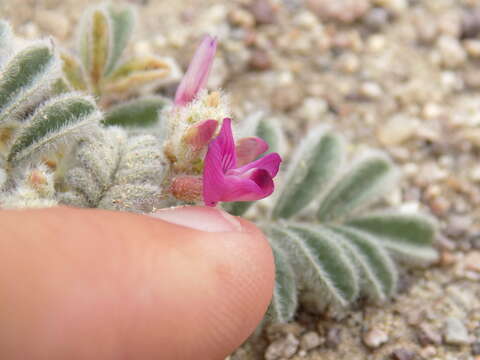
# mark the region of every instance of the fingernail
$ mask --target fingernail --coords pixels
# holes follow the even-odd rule
[[[243,231],[241,223],[234,217],[221,210],[215,208],[194,206],[182,206],[178,207],[163,209],[149,215],[168,222],[202,231],[211,232],[239,232]]]

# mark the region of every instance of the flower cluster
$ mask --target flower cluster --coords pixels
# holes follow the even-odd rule
[[[165,154],[171,163],[172,177],[170,188],[171,194],[180,200],[191,202],[202,200],[208,206],[213,206],[222,201],[252,201],[261,199],[270,195],[274,189],[273,179],[279,170],[281,159],[277,152],[258,158],[268,150],[268,143],[257,137],[242,138],[236,144],[232,130],[232,122],[228,112],[228,107],[223,95],[219,92],[208,93],[205,88],[215,55],[217,40],[207,35],[198,48],[185,75],[176,92],[174,105],[169,114],[169,140],[165,146]]]

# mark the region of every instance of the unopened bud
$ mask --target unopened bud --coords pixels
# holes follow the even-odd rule
[[[218,125],[218,121],[209,119],[201,122],[188,128],[183,138],[186,143],[192,146],[195,151],[199,150],[206,146],[213,136]]]
[[[182,176],[179,176],[173,179],[170,187],[170,191],[174,197],[180,200],[187,202],[194,202],[198,201],[202,199],[202,188],[203,190],[202,178],[198,176],[191,176],[186,175]]]

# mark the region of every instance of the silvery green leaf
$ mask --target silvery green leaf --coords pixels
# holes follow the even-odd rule
[[[102,5],[89,8],[85,13],[81,21],[79,28],[79,42],[78,46],[81,60],[95,91],[99,92],[111,49],[110,37],[112,25],[111,19],[105,6]]]
[[[227,202],[222,204],[223,209],[229,213],[235,216],[240,216],[244,215],[255,202],[247,201],[243,202]]]
[[[127,93],[146,86],[153,87],[169,83],[178,77],[178,67],[176,63],[172,58],[149,55],[144,56],[130,59],[122,63],[106,78],[105,85],[105,91],[113,93]]]
[[[271,240],[285,251],[293,265],[297,276],[301,278],[303,287],[316,293],[319,303],[333,303],[345,306],[356,298],[359,292],[358,279],[353,266],[341,246],[335,243],[335,239],[327,237],[317,231],[314,226],[307,224],[288,224],[288,228],[281,226],[272,226],[268,227]]]
[[[48,95],[48,92],[53,84],[60,76],[60,63],[58,57],[54,51],[52,43],[47,41],[41,41],[28,46],[10,58],[3,68],[0,80],[0,123],[13,120],[21,114],[31,108]]]
[[[88,201],[89,207],[95,207],[116,210],[143,212],[149,211],[159,202],[164,173],[162,148],[155,137],[148,135],[139,136],[128,138],[124,130],[112,126],[101,130],[96,135],[79,143],[75,151],[72,168],[68,170],[65,179],[68,191],[72,191],[76,194],[63,196],[64,201],[75,201],[84,198]]]
[[[164,169],[165,166],[162,149],[158,141],[154,136],[148,135],[130,137],[123,149],[123,153],[115,176],[115,180],[114,184],[118,185],[127,184],[152,184],[158,186],[163,182],[163,178],[165,174]]]
[[[5,170],[6,169],[0,168],[0,192],[2,188],[3,187],[7,180],[7,174]]]
[[[78,192],[74,191],[70,191],[66,192],[61,192],[57,194],[58,203],[70,206],[78,207],[82,207],[86,208],[90,207],[90,204],[84,195]]]
[[[391,186],[396,177],[397,173],[395,168],[391,161],[383,154],[379,153],[374,153],[362,159],[342,176],[342,177],[322,200],[319,207],[317,214],[318,219],[323,222],[341,219],[353,213],[358,209],[366,207],[383,195],[386,190]]]
[[[122,185],[116,185],[111,187],[98,204],[98,207],[111,210],[115,210],[135,212],[150,212],[154,205],[160,195],[160,187],[150,184],[124,184]]]
[[[267,142],[270,147],[266,153],[276,152],[282,154],[284,149],[284,135],[281,127],[276,120],[272,119],[267,120],[262,118],[258,123],[256,130],[255,135],[261,138]]]
[[[378,301],[384,301],[390,297],[395,291],[397,286],[398,276],[396,268],[387,251],[385,251],[380,243],[372,236],[366,233],[344,226],[338,226],[330,228],[339,238],[345,245],[349,249],[350,255],[358,265],[362,273],[365,280],[363,287],[364,291]]]
[[[95,136],[84,140],[76,147],[74,154],[80,168],[84,170],[91,175],[99,188],[99,194],[93,197],[92,203],[96,204],[99,199],[114,180],[115,172],[118,170],[120,159],[123,153],[123,148],[127,140],[125,132],[122,129],[112,128],[107,131],[99,131]],[[90,192],[89,187],[82,187],[86,193]]]
[[[39,154],[52,149],[60,143],[66,143],[68,139],[77,138],[85,134],[94,127],[98,125],[101,115],[93,99],[74,93],[69,93],[52,99],[41,105],[25,123],[15,140],[10,150],[8,157],[9,162],[21,160],[34,155],[38,156]]]
[[[159,113],[163,107],[169,103],[164,98],[157,96],[150,96],[148,97],[138,98],[121,104],[109,110],[106,114],[103,123],[108,126],[115,125],[125,127],[147,127],[154,126],[159,120]]]
[[[278,200],[274,207],[272,214],[273,218],[288,218],[294,215],[306,207],[309,203],[320,195],[335,177],[343,163],[345,155],[345,148],[343,140],[339,135],[324,130],[324,128],[320,127],[311,131],[310,133],[294,155],[290,164],[281,189],[278,195]]]
[[[83,67],[75,57],[66,52],[62,52],[60,55],[63,64],[62,69],[66,80],[70,86],[72,88],[78,91],[87,91],[88,87],[85,76],[85,71]]]
[[[349,220],[346,225],[370,234],[381,242],[383,246],[406,262],[430,263],[438,259],[438,252],[432,247],[435,231],[435,224],[431,218],[418,214],[406,214],[388,212],[384,213],[377,213],[362,216]]]
[[[109,36],[110,48],[107,63],[105,70],[105,76],[108,76],[116,67],[132,35],[135,23],[135,12],[133,6],[127,6],[117,7],[109,4],[107,10],[111,20],[110,21],[111,26]]]
[[[298,304],[298,299],[295,275],[292,267],[286,255],[283,250],[279,248],[273,243],[272,246],[275,262],[275,285],[272,299],[268,313],[271,322],[276,323],[286,323],[294,317]]]
[[[12,30],[10,24],[4,21],[0,20],[0,66],[10,57],[13,51],[14,47],[13,42],[14,42]]]
[[[70,200],[76,200],[85,199],[88,203],[88,207],[94,207],[102,197],[105,190],[99,182],[94,173],[90,172],[86,168],[76,167],[66,172],[65,181],[68,184],[69,188],[74,194],[67,196],[61,196],[60,199],[69,201]]]

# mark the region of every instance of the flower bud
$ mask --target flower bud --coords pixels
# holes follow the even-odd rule
[[[186,73],[177,89],[175,97],[175,106],[184,106],[192,101],[196,97],[200,90],[204,88],[207,82],[208,78],[213,62],[216,51],[217,43],[216,39],[207,35],[197,49],[190,64]]]
[[[202,190],[203,186],[202,181],[202,177],[198,176],[181,175],[174,178],[170,186],[170,193],[176,198],[183,201],[191,203],[201,200],[202,196]]]
[[[183,141],[192,147],[194,151],[198,151],[207,146],[212,137],[213,136],[218,125],[218,120],[209,119],[201,122],[188,128],[184,136],[183,137]]]

